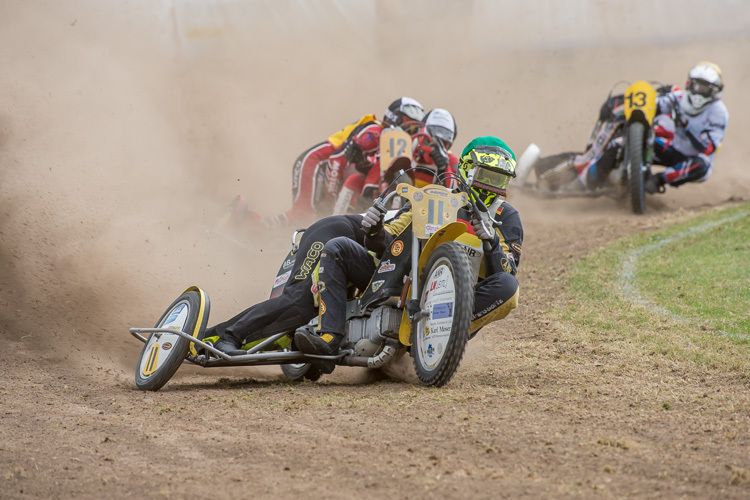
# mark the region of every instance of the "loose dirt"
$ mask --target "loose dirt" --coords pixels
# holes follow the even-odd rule
[[[271,24],[250,34],[218,29],[191,32],[194,38],[172,45],[169,8],[149,10],[147,1],[108,7],[84,0],[73,2],[4,2],[0,8],[5,29],[0,34],[0,254],[3,264],[0,276],[0,497],[5,498],[300,498],[568,498],[749,498],[750,386],[743,376],[647,353],[625,357],[592,334],[585,344],[553,312],[574,300],[565,283],[569,270],[580,258],[625,235],[655,230],[710,209],[750,199],[746,111],[750,38],[743,32],[694,43],[662,42],[658,45],[606,44],[564,48],[505,48],[491,58],[452,31],[443,60],[430,51],[420,66],[415,49],[400,53],[391,36],[368,38],[371,45],[332,46],[329,31],[295,38],[293,26],[274,38]],[[427,108],[444,107],[455,113],[459,129],[458,150],[475,135],[499,134],[520,154],[530,141],[549,153],[583,147],[601,101],[614,81],[639,76],[680,83],[689,67],[700,59],[715,59],[725,68],[727,105],[733,118],[713,176],[706,184],[686,186],[650,200],[647,215],[637,216],[610,199],[548,201],[510,193],[525,225],[520,305],[507,319],[484,329],[470,344],[456,377],[443,389],[424,388],[416,382],[407,357],[383,375],[344,367],[316,382],[288,383],[277,368],[203,369],[185,364],[161,391],[146,394],[134,387],[134,369],[142,344],[127,334],[130,326],[152,326],[165,307],[188,286],[198,284],[212,296],[212,324],[265,297],[287,245],[262,241],[249,251],[205,231],[225,204],[241,191],[265,214],[287,208],[291,164],[299,152],[364,113],[378,112],[403,93],[418,98]],[[377,15],[403,14],[398,3],[384,2]]]

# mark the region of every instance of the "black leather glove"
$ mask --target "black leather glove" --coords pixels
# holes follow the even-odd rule
[[[688,121],[684,114],[679,107],[679,103],[675,109],[674,118],[674,122],[676,127],[684,129],[687,129],[688,125]]]
[[[346,160],[350,163],[357,165],[363,164],[365,160],[363,152],[360,146],[354,141],[350,141],[346,146],[344,152],[344,156]]]
[[[676,127],[685,129],[687,127],[688,121],[681,109],[680,102],[678,98],[674,94],[670,94],[669,99],[672,109],[672,113],[674,121]]]
[[[441,148],[435,147],[429,154],[437,168],[439,173],[442,173],[448,167],[450,162],[447,154]]]

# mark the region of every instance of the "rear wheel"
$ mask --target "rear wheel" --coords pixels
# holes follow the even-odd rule
[[[449,242],[440,245],[429,258],[420,279],[419,292],[420,309],[428,315],[412,325],[412,351],[415,369],[420,381],[429,386],[443,386],[452,379],[461,361],[468,339],[474,304],[473,284],[468,277],[472,276],[470,263],[467,255],[459,243]]]
[[[152,333],[144,346],[138,362],[135,377],[136,384],[139,389],[155,391],[161,388],[172,377],[188,354],[191,342],[177,334],[163,333]],[[199,317],[208,320],[207,302],[202,304],[202,297],[200,292],[196,290],[191,290],[184,293],[173,302],[160,318],[155,327],[180,330],[191,334],[195,332]],[[200,329],[206,325],[198,325]]]
[[[313,381],[319,380],[322,375],[322,373],[319,368],[310,363],[296,363],[292,364],[284,364],[280,366],[285,377],[295,382],[298,382],[307,379]]]
[[[633,212],[637,214],[642,214],[646,212],[645,193],[644,186],[645,182],[643,165],[645,164],[644,134],[645,130],[644,125],[639,122],[631,122],[628,127],[628,133],[627,137],[628,143],[628,162],[627,166],[628,178],[628,188]]]

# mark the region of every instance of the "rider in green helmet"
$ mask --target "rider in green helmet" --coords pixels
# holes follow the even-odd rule
[[[515,276],[521,255],[523,230],[520,217],[516,209],[506,202],[508,180],[515,176],[515,155],[505,142],[495,137],[487,136],[473,139],[463,151],[459,164],[458,178],[461,189],[467,191],[480,212],[480,216],[472,216],[467,209],[460,209],[457,217],[467,225],[468,233],[476,235],[482,242],[484,257],[478,280],[474,288],[475,296],[471,328],[472,335],[488,323],[506,317],[518,304],[519,286]],[[345,333],[347,284],[351,283],[361,289],[365,288],[378,267],[378,262],[368,250],[379,257],[411,222],[411,208],[406,208],[393,220],[384,225],[383,218],[386,208],[376,203],[365,214],[361,225],[365,233],[365,247],[348,238],[335,238],[329,241],[321,253],[319,273],[319,303],[319,319],[317,332],[298,330],[294,339],[298,348],[307,354],[330,355],[338,352]],[[320,368],[327,374],[333,369],[333,363]]]

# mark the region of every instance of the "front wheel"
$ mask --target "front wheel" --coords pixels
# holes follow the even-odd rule
[[[145,345],[138,361],[135,377],[136,384],[139,389],[155,391],[159,389],[170,380],[188,354],[191,342],[177,334],[161,333],[152,333]],[[208,299],[200,290],[192,289],[184,293],[174,301],[164,313],[156,324],[155,328],[162,328],[180,330],[195,336],[205,328],[205,324],[208,318]]]
[[[412,353],[415,369],[420,381],[429,386],[443,386],[452,379],[461,361],[469,336],[474,303],[473,283],[467,278],[472,275],[469,259],[461,245],[455,242],[448,242],[440,245],[432,254],[427,262],[419,282],[419,306],[427,315],[412,325]]]
[[[646,212],[645,193],[644,187],[645,181],[643,167],[645,163],[645,151],[644,147],[645,129],[643,124],[639,122],[633,122],[629,124],[627,136],[628,158],[627,168],[628,176],[628,188],[633,212],[637,214],[642,214]]]

